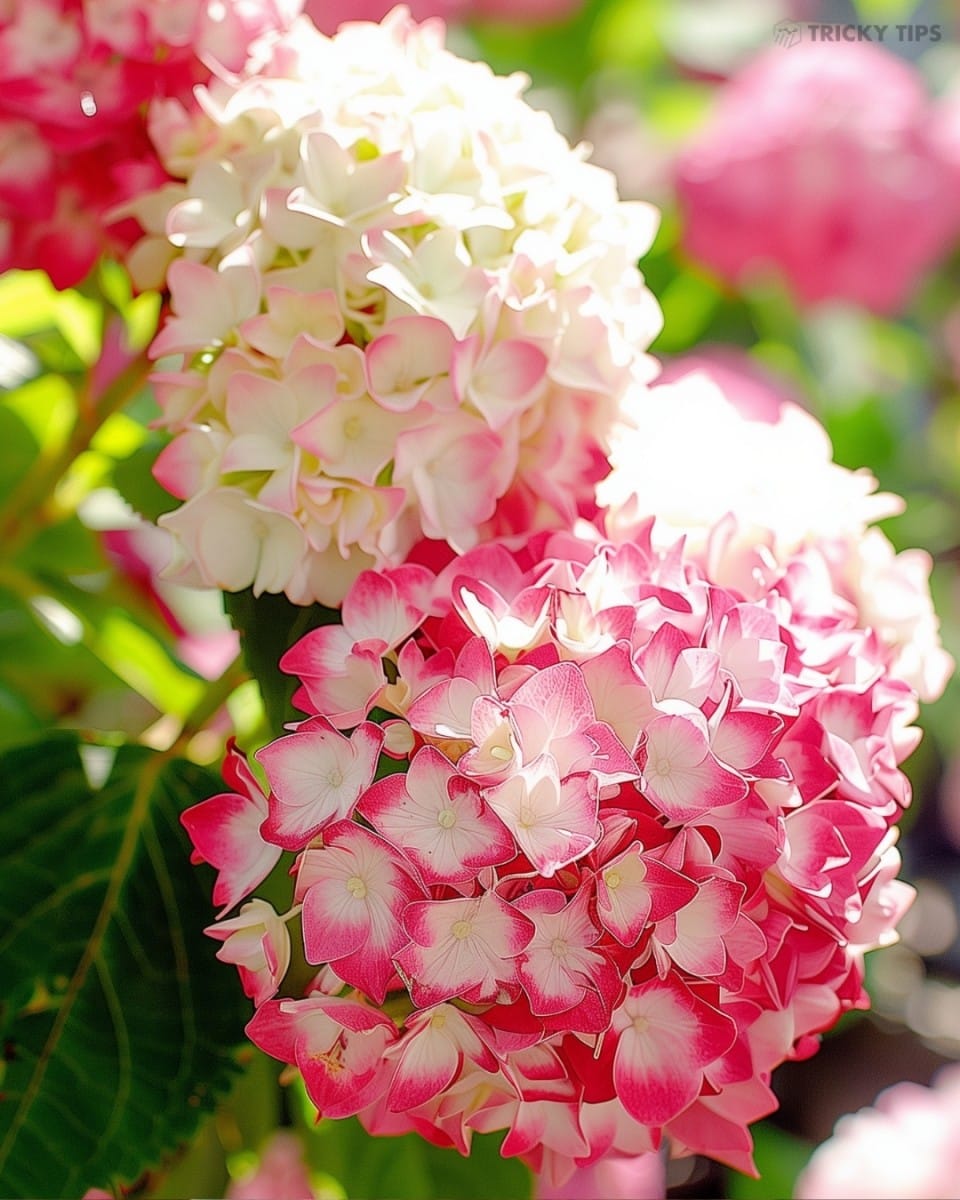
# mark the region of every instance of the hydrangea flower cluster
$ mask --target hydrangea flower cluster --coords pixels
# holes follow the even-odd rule
[[[565,525],[594,507],[593,488],[606,469],[607,436],[625,391],[653,377],[654,365],[643,352],[660,326],[660,313],[634,264],[656,229],[652,207],[619,202],[612,174],[584,162],[543,114],[521,100],[522,77],[497,78],[486,65],[462,60],[443,49],[441,23],[417,25],[398,9],[381,24],[348,24],[331,40],[304,23],[276,43],[271,61],[248,82],[219,82],[199,94],[204,113],[196,120],[174,100],[154,107],[152,133],[167,171],[178,180],[135,206],[149,234],[131,255],[131,267],[143,284],[167,283],[173,310],[150,352],[175,363],[156,378],[163,427],[176,435],[155,466],[160,483],[186,503],[162,520],[182,546],[184,579],[227,590],[283,591],[295,601],[337,605],[361,570],[397,565],[424,535],[463,553],[483,537]]]
[[[678,196],[687,222],[683,241],[691,254],[731,282],[741,286],[760,271],[774,267],[803,305],[834,299],[856,303],[882,314],[896,312],[905,302],[923,272],[945,254],[960,228],[956,173],[919,71],[881,46],[863,42],[839,42],[826,52],[821,44],[806,40],[787,52],[776,46],[759,56],[724,87],[711,120],[681,155],[677,165]]]
[[[859,626],[872,628],[887,648],[891,672],[908,682],[925,702],[940,696],[955,665],[941,643],[929,586],[932,558],[920,548],[897,552],[884,533],[870,524],[904,510],[899,496],[876,492],[877,481],[868,470],[851,471],[833,462],[831,442],[820,423],[742,353],[706,351],[680,358],[664,369],[662,385],[626,398],[625,419],[613,438],[610,475],[597,487],[607,533],[613,541],[629,540],[655,511],[654,544],[665,548],[683,535],[687,552],[707,570],[711,579],[753,598],[767,592],[792,556],[801,551],[819,560],[837,594],[854,608]]]
[[[146,111],[153,98],[173,95],[189,105],[194,85],[209,78],[212,62],[233,73],[244,69],[251,45],[262,35],[289,25],[301,9],[303,0],[108,0],[7,0],[0,25],[0,270],[43,268],[59,288],[72,286],[84,278],[102,251],[120,255],[140,232],[133,222],[110,223],[116,205],[161,184],[166,177],[147,136]]]
[[[889,670],[888,650],[835,590],[820,558],[802,549],[750,596],[714,582],[681,545],[655,549],[649,524],[621,546],[568,534],[539,534],[522,549],[482,545],[437,572],[415,563],[360,575],[344,599],[341,624],[314,629],[280,663],[301,681],[294,701],[307,717],[256,755],[270,786],[265,792],[235,749],[228,765],[234,791],[204,801],[183,815],[198,857],[220,870],[213,899],[231,914],[210,928],[258,1007],[247,1033],[262,1050],[298,1068],[321,1116],[355,1114],[376,1135],[410,1131],[467,1154],[473,1132],[508,1130],[502,1153],[520,1156],[554,1186],[605,1155],[649,1153],[667,1139],[675,1154],[702,1152],[751,1172],[749,1123],[775,1108],[769,1074],[784,1058],[805,1056],[844,1010],[864,1006],[862,952],[888,940],[913,891],[899,880],[895,825],[911,794],[898,765],[917,743],[915,693]],[[251,894],[285,851],[295,854],[292,908],[281,914]],[[292,927],[317,975],[304,986],[287,977]]]

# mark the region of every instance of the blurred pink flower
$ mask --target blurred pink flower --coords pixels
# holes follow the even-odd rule
[[[564,19],[582,6],[584,0],[472,0],[471,8],[473,15],[485,19],[492,19],[510,22],[537,21],[550,22]]]
[[[132,528],[108,530],[101,533],[104,550],[117,569],[157,612],[174,636],[176,653],[183,662],[206,679],[217,679],[239,654],[239,639],[223,612],[222,602],[218,593],[183,587],[159,577],[173,555],[173,539],[169,533],[145,521]]]
[[[919,277],[945,253],[960,224],[960,191],[932,121],[932,109],[917,71],[882,48],[860,42],[825,45],[806,41],[792,48],[771,47],[722,89],[713,117],[678,162],[678,192],[686,222],[685,245],[690,254],[736,285],[748,285],[758,272],[773,265],[803,305],[831,299],[851,301],[882,314],[903,306]]]
[[[820,1146],[798,1179],[795,1190],[795,1200],[856,1200],[868,1196],[875,1200],[957,1200],[960,1196],[960,1065],[952,1065],[939,1071],[931,1088],[905,1081],[881,1092],[873,1107],[840,1117],[832,1137]]]
[[[321,32],[332,36],[343,23],[357,21],[381,21],[396,5],[396,0],[306,0],[304,11],[313,21]],[[453,19],[469,7],[467,0],[407,0],[407,7],[414,20],[422,21],[435,16],[448,20]]]
[[[294,1134],[279,1130],[271,1137],[262,1150],[259,1163],[253,1172],[231,1182],[225,1193],[227,1200],[314,1200],[315,1194],[304,1163],[302,1143]]]
[[[535,1193],[537,1200],[662,1200],[666,1195],[666,1174],[663,1157],[658,1153],[647,1153],[628,1158],[616,1156],[601,1159],[593,1165],[578,1168],[565,1184],[555,1186],[539,1182]]]
[[[583,0],[406,0],[406,6],[415,20],[422,21],[434,16],[449,21],[459,21],[477,18],[521,22],[549,22],[563,19],[582,6]],[[320,30],[328,35],[336,32],[340,25],[349,21],[379,21],[396,6],[396,0],[307,0],[305,10]]]

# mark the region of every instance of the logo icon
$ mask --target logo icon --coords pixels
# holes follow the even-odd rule
[[[783,48],[788,49],[800,43],[802,39],[802,32],[800,24],[796,21],[782,20],[775,25],[773,32],[775,44]]]

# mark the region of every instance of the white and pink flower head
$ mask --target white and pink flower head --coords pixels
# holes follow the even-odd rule
[[[606,467],[607,436],[626,389],[650,379],[656,369],[644,350],[660,326],[660,313],[634,264],[653,236],[657,215],[649,206],[619,202],[612,174],[593,166],[521,98],[523,78],[496,78],[485,64],[463,61],[443,48],[441,23],[416,24],[399,8],[381,24],[349,23],[331,40],[304,22],[278,42],[263,70],[243,83],[221,81],[199,94],[203,115],[197,120],[173,102],[154,106],[151,129],[164,165],[177,181],[135,207],[150,233],[132,254],[131,267],[141,283],[168,286],[172,310],[151,351],[169,367],[155,378],[164,428],[176,435],[155,466],[161,483],[186,503],[163,521],[180,540],[185,578],[224,589],[284,592],[296,602],[338,605],[361,570],[398,565],[423,536],[464,552],[486,537],[563,526],[594,509],[593,486]]]
[[[827,300],[849,301],[885,315],[903,307],[922,274],[945,255],[960,229],[960,210],[955,171],[938,138],[932,107],[917,69],[882,47],[864,42],[806,42],[788,49],[770,47],[723,87],[712,118],[679,158],[677,184],[685,221],[684,244],[691,255],[739,287],[773,268],[803,306]]]
[[[856,610],[859,626],[872,629],[887,653],[893,673],[907,681],[925,702],[939,697],[954,667],[942,644],[928,585],[933,560],[924,550],[912,549],[897,554],[886,535],[871,523],[902,511],[904,502],[893,494],[876,492],[877,481],[867,469],[852,471],[833,462],[831,442],[821,424],[795,401],[786,385],[738,351],[717,347],[679,358],[665,368],[659,386],[629,396],[624,406],[625,421],[614,436],[610,473],[597,489],[607,533],[614,541],[628,539],[656,512],[653,541],[663,549],[683,535],[687,550],[708,572],[711,579],[751,596],[765,592],[794,556],[804,555],[809,567],[829,575],[830,587]]]
[[[201,856],[220,868],[217,899],[234,908],[282,850],[295,854],[289,913],[246,907],[210,931],[239,965],[258,1006],[247,1032],[260,1048],[299,1069],[321,1116],[357,1115],[374,1134],[413,1132],[467,1154],[473,1133],[507,1129],[502,1153],[521,1156],[552,1188],[607,1156],[700,1152],[752,1172],[750,1123],[775,1108],[769,1074],[781,1060],[808,1055],[844,1010],[864,1006],[862,953],[889,940],[913,890],[897,880],[896,824],[911,795],[899,765],[916,743],[914,692],[893,672],[887,650],[809,557],[799,552],[749,594],[717,582],[681,545],[656,549],[649,524],[620,546],[566,534],[536,534],[521,550],[489,542],[437,571],[414,565],[359,575],[343,602],[343,625],[314,629],[285,654],[281,666],[301,680],[294,702],[307,716],[257,755],[270,786],[265,798],[238,774],[244,795],[215,797],[184,814]],[[279,934],[267,955],[263,939],[275,921],[288,925],[318,973],[305,989],[270,968],[287,950]]]
[[[147,105],[160,97],[173,97],[190,107],[194,85],[208,80],[213,66],[238,73],[246,67],[251,47],[261,36],[287,27],[302,9],[300,0],[29,0],[7,0],[0,23],[0,268],[44,269],[59,288],[81,282],[102,253],[123,254],[139,234],[135,222],[113,220],[116,206],[158,186],[167,178],[147,135]]]

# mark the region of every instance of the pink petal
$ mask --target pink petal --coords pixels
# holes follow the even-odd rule
[[[616,1016],[621,1032],[614,1063],[614,1076],[618,1095],[630,1115],[644,1125],[660,1126],[688,1107],[700,1092],[703,1068],[727,1051],[737,1036],[736,1025],[731,1019],[698,998],[676,978],[656,979],[629,989],[626,1000]]]
[[[256,756],[263,765],[273,791],[269,801],[270,812],[262,827],[264,836],[287,849],[300,849],[325,827],[350,815],[358,799],[373,779],[383,741],[383,730],[372,722],[363,722],[348,738],[333,729],[316,728],[287,735],[261,749]]]

